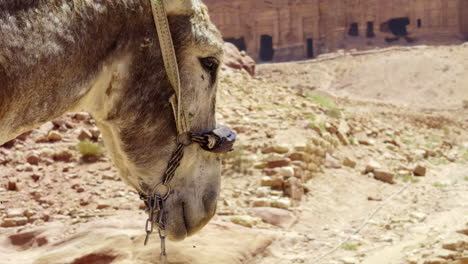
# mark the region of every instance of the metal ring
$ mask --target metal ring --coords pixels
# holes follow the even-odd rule
[[[177,137],[177,141],[180,145],[181,144],[185,146],[188,146],[192,144],[192,139],[191,134],[187,132],[188,133],[183,133],[178,135]]]
[[[154,195],[158,197],[163,200],[166,200],[167,198],[170,194],[172,190],[171,186],[169,184],[159,183],[159,184],[155,186],[154,191]],[[160,186],[161,187],[165,188],[161,191],[163,192],[157,192],[161,190]]]

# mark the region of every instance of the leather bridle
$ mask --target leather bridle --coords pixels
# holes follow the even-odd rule
[[[161,263],[167,263],[167,257],[165,247],[166,213],[165,202],[172,192],[170,183],[174,176],[176,170],[179,166],[184,154],[184,148],[188,146],[194,142],[199,144],[204,150],[216,153],[225,153],[231,151],[236,139],[236,133],[225,126],[221,126],[211,131],[206,132],[194,133],[190,132],[190,121],[184,108],[183,101],[181,97],[181,83],[178,65],[167,16],[164,4],[164,0],[150,0],[160,46],[165,68],[169,81],[174,90],[174,94],[170,99],[178,134],[177,139],[177,146],[169,161],[162,180],[149,194],[140,193],[140,197],[146,204],[148,211],[148,217],[145,228],[147,233],[144,244],[146,245],[155,225],[157,226],[161,243]]]

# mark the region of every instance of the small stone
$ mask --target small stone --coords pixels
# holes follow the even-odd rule
[[[256,196],[259,197],[266,197],[268,196],[271,189],[268,187],[258,187],[256,191]]]
[[[268,165],[264,162],[258,162],[256,163],[252,166],[256,169],[265,169],[267,166]]]
[[[35,211],[31,209],[26,209],[25,211],[24,209],[23,215],[29,218],[30,218],[36,215],[36,211]]]
[[[368,138],[366,133],[365,132],[361,132],[356,134],[355,133],[355,137],[358,143],[362,145],[366,145],[369,146],[374,145],[375,141],[371,139]]]
[[[343,259],[342,257],[340,261],[344,264],[355,264],[359,263],[359,260],[355,258],[351,257],[344,257]]]
[[[287,179],[285,183],[284,184],[284,190],[286,195],[294,200],[300,201],[302,198],[304,194],[304,188],[301,182],[298,178],[292,177],[288,179]]]
[[[273,225],[285,228],[289,228],[291,226],[296,222],[296,218],[292,213],[287,210],[277,208],[267,207],[256,207],[258,208],[253,208],[251,209],[254,215],[258,217],[264,222]]]
[[[453,241],[445,242],[442,246],[442,248],[448,250],[452,251],[456,251],[463,250],[465,246],[465,242],[463,241],[455,241],[457,240]],[[467,246],[468,248],[468,245]]]
[[[25,217],[16,217],[14,218],[8,218],[4,219],[4,220],[1,225],[3,227],[13,227],[26,225],[28,223],[28,219]]]
[[[339,131],[337,131],[336,135],[341,143],[346,146],[350,144],[350,143],[347,137]]]
[[[276,145],[274,146],[270,146],[263,149],[262,148],[262,153],[265,154],[273,153],[284,154],[289,152],[289,147],[285,145]]]
[[[343,165],[347,167],[354,168],[356,167],[357,163],[351,159],[347,157],[343,160]]]
[[[13,209],[8,209],[6,212],[7,219],[8,218],[13,218],[25,216],[23,215],[24,209],[21,209],[15,208]]]
[[[51,142],[56,142],[61,140],[62,138],[61,134],[59,132],[55,131],[51,131],[48,135],[48,140]]]
[[[0,165],[5,165],[9,163],[10,161],[11,163],[11,158],[4,156],[0,156]]]
[[[267,198],[257,198],[252,201],[252,207],[270,207],[271,205],[271,200]]]
[[[293,168],[289,166],[285,167],[282,167],[278,168],[278,173],[280,176],[287,177],[294,177],[294,168]]]
[[[274,207],[283,209],[287,209],[291,207],[291,200],[286,198],[280,198],[272,201],[271,206]]]
[[[75,113],[74,118],[77,120],[82,121],[86,120],[90,117],[88,113],[84,112],[78,112],[80,113]]]
[[[6,186],[8,191],[18,191],[18,187],[17,186],[16,181],[10,181],[6,184],[8,185]]]
[[[437,258],[432,258],[428,260],[426,260],[422,263],[425,264],[447,264],[447,261],[443,259],[436,257]]]
[[[419,165],[418,165],[414,168],[413,173],[416,176],[425,176],[426,174],[426,167]]]
[[[334,157],[327,153],[326,154],[325,158],[325,162],[324,164],[326,168],[330,168],[337,169],[341,168],[341,165],[338,160],[334,158]]]
[[[36,183],[40,178],[40,175],[36,174],[32,174],[31,177]]]
[[[376,170],[381,168],[382,166],[377,162],[373,160],[370,160],[366,166],[366,167],[363,173],[365,174],[373,172]]]
[[[332,124],[327,122],[324,126],[325,126],[325,130],[331,134],[333,134],[337,133],[337,128]]]
[[[89,131],[91,132],[93,139],[98,139],[101,134],[101,133],[98,128],[94,128],[96,127],[92,128]]]
[[[440,258],[448,260],[453,259],[455,259],[457,256],[457,252],[451,251],[452,250],[442,249],[437,249],[434,253],[434,255]]]
[[[111,206],[107,203],[98,203],[97,207],[95,208],[100,209],[105,209],[110,207]]]
[[[40,156],[44,158],[51,158],[53,155],[54,154],[54,150],[50,148],[42,148],[40,152]]]
[[[63,151],[53,154],[53,160],[56,161],[69,162],[71,159],[73,155],[72,154],[69,150],[63,150]]]
[[[27,162],[32,165],[38,165],[38,164],[40,161],[40,154],[38,152],[34,151],[30,153],[26,156],[26,158]]]
[[[307,154],[303,152],[295,152],[293,153],[292,153],[288,156],[290,160],[295,161],[299,161],[308,162],[309,160],[309,158]]]
[[[65,119],[61,118],[59,118],[54,120],[53,119],[52,123],[56,129],[57,128],[58,128],[65,125]]]
[[[80,140],[91,139],[93,138],[93,134],[88,129],[84,128],[82,128],[79,134],[78,139]]]
[[[436,152],[432,150],[424,150],[423,154],[422,154],[425,159],[432,157],[436,157],[437,156],[437,152]]]
[[[264,176],[261,180],[261,186],[266,186],[274,188],[282,188],[284,182],[282,178],[282,177],[277,176],[275,177]]]
[[[2,223],[0,225],[2,227],[8,228],[9,227],[15,227],[16,225],[16,223],[14,219],[10,219],[6,218],[7,219],[4,219]]]
[[[102,179],[105,180],[117,180],[117,178],[115,174],[108,172],[106,174],[105,172],[102,176]]]
[[[412,212],[410,213],[410,217],[411,217],[415,219],[420,222],[424,221],[427,217],[427,215],[423,213],[417,212]]]
[[[272,168],[283,167],[290,166],[291,162],[289,159],[285,158],[286,159],[280,159],[268,161],[266,165],[267,168]]]
[[[233,223],[247,227],[252,227],[260,223],[260,219],[255,217],[253,217],[246,215],[243,215],[239,216],[234,216],[230,219],[232,223]]]
[[[468,236],[468,228],[466,229],[462,229],[457,231],[457,233],[458,233]]]
[[[376,170],[372,173],[374,174],[374,178],[381,181],[391,184],[394,184],[394,175],[391,173],[383,171],[377,170]]]

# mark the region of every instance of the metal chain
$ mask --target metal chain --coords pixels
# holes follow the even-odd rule
[[[165,244],[166,219],[165,202],[171,192],[171,188],[169,184],[175,174],[176,169],[179,167],[184,154],[184,147],[187,146],[183,143],[178,143],[176,150],[172,155],[164,174],[164,177],[162,183],[158,184],[152,192],[154,195],[149,195],[140,194],[140,198],[145,202],[148,210],[148,218],[145,225],[146,236],[144,242],[145,247],[149,240],[150,235],[153,233],[155,224],[157,226],[159,234],[161,247],[160,257],[161,263],[167,263],[167,256]],[[162,186],[165,193],[158,193],[157,186]]]
[[[152,190],[149,195],[140,194],[140,198],[144,201],[148,209],[148,217],[145,227],[146,235],[144,243],[146,245],[154,229],[155,224],[157,225],[161,244],[161,252],[160,257],[161,263],[167,263],[167,256],[165,247],[166,229],[166,220],[165,201],[172,192],[170,183],[174,176],[176,170],[179,166],[184,154],[184,148],[194,142],[199,143],[202,148],[209,151],[216,152],[229,151],[235,140],[235,132],[234,135],[234,140],[227,140],[228,144],[224,144],[225,148],[221,148],[226,141],[225,138],[214,137],[208,133],[201,136],[190,134],[190,124],[188,116],[184,109],[181,96],[181,86],[180,75],[176,56],[164,3],[164,0],[150,0],[153,17],[155,23],[164,64],[169,81],[174,90],[175,94],[170,99],[178,134],[178,144],[176,149],[171,158],[165,171],[163,181]]]

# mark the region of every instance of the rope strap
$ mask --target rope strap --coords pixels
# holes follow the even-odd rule
[[[164,4],[164,0],[151,0],[152,12],[158,35],[162,55],[166,71],[169,81],[175,92],[175,95],[170,100],[173,110],[176,123],[177,129],[179,135],[190,131],[190,126],[185,112],[183,108],[183,103],[181,99],[181,86],[180,75],[175,51],[173,43],[168,20],[166,10]]]

